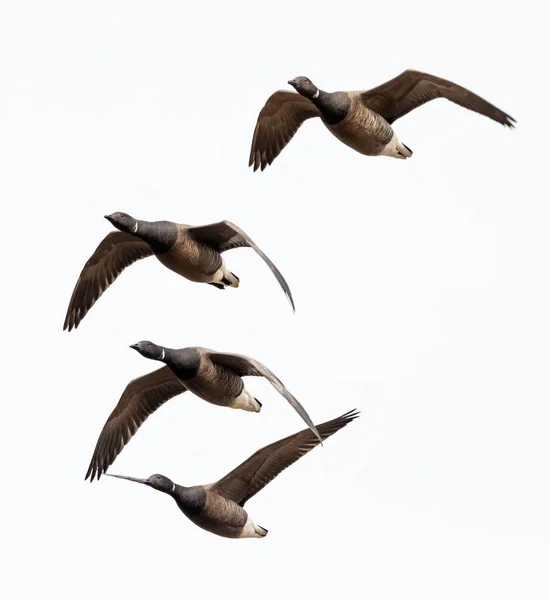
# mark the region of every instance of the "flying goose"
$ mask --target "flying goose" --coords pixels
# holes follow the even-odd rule
[[[263,170],[271,164],[289,142],[303,122],[314,117],[319,117],[330,132],[343,143],[362,154],[372,156],[382,155],[402,159],[410,157],[413,153],[407,146],[400,142],[391,126],[396,120],[422,105],[437,98],[445,98],[463,107],[490,118],[508,127],[513,127],[516,120],[472,92],[454,83],[432,75],[413,70],[407,70],[395,78],[371,90],[350,92],[341,91],[330,93],[317,88],[307,77],[300,76],[287,82],[298,92],[280,90],[272,94],[259,114],[253,137],[249,163],[255,171],[259,168]]]
[[[140,259],[154,255],[164,266],[191,281],[207,283],[220,289],[239,286],[239,278],[228,269],[221,255],[225,251],[241,247],[252,247],[268,265],[283,289],[294,310],[294,302],[287,282],[274,264],[244,231],[231,222],[226,221],[200,226],[192,226],[165,221],[152,222],[137,220],[125,213],[118,212],[104,217],[117,229],[106,236],[86,263],[75,286],[68,308],[63,330],[75,330],[92,306],[125,268]]]
[[[244,462],[216,483],[186,487],[172,482],[169,478],[159,474],[153,475],[146,479],[106,474],[109,476],[145,484],[174,498],[180,510],[196,525],[207,531],[223,537],[232,538],[263,538],[268,534],[268,530],[254,523],[244,508],[245,503],[261,490],[280,473],[319,444],[320,440],[308,428],[295,434],[271,444],[259,450]],[[338,431],[360,415],[357,411],[350,411],[342,416],[317,426],[321,439],[324,440]]]
[[[216,405],[253,412],[260,412],[262,405],[246,388],[242,376],[265,377],[298,413],[321,442],[320,436],[306,410],[277,377],[265,366],[255,359],[239,354],[222,353],[199,347],[172,349],[160,346],[149,341],[143,341],[129,346],[147,358],[163,362],[166,366],[133,380],[128,384],[116,406],[107,420],[98,439],[85,479],[100,479],[144,421],[165,402],[179,394],[189,391],[206,401]]]

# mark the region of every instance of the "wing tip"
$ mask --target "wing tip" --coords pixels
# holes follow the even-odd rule
[[[294,301],[290,292],[290,291],[287,293],[286,294],[287,298],[291,306],[293,314],[295,314],[296,313],[296,309]]]
[[[255,172],[260,168],[263,172],[264,167],[262,164],[261,156],[258,150],[253,147],[249,159],[249,167],[253,167],[253,172]]]
[[[322,438],[321,445],[323,441],[330,437],[335,433],[360,416],[361,412],[356,409],[353,409],[336,418],[316,426],[322,430],[321,437]]]
[[[83,317],[80,310],[73,307],[68,309],[68,311],[64,321],[63,330],[64,331],[70,332],[77,329],[81,322]]]
[[[342,427],[348,424],[360,416],[360,411],[354,408],[333,420],[333,423],[341,426]]]
[[[72,312],[70,308],[69,309],[66,315],[63,326],[63,331],[67,331],[70,332],[74,327],[74,320],[72,316]]]
[[[343,416],[347,417],[349,420],[353,420],[357,418],[361,415],[361,411],[355,408],[347,412]]]
[[[502,124],[506,127],[512,129],[516,128],[517,120],[512,117],[511,116],[506,114],[505,116]]]
[[[88,468],[84,479],[85,481],[89,479],[89,481],[91,484],[94,480],[99,481],[103,473],[105,472],[99,464],[95,462],[95,455]]]
[[[324,437],[320,434],[316,426],[315,425],[311,425],[313,426],[310,426],[311,431],[314,433],[318,440],[320,445],[323,446],[323,442],[325,438],[326,440],[326,436]]]
[[[357,409],[354,408],[337,418],[337,420],[345,420],[346,422],[350,422],[354,420],[360,416],[361,412]]]

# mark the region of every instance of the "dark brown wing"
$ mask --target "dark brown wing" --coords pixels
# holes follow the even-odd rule
[[[210,351],[209,356],[210,360],[215,363],[233,371],[240,376],[257,376],[266,378],[273,386],[291,405],[295,409],[305,422],[321,441],[315,425],[306,411],[299,401],[292,395],[281,381],[264,365],[258,361],[249,357],[237,354],[221,353]]]
[[[383,116],[390,124],[416,108],[436,98],[444,98],[468,109],[490,118],[508,127],[514,127],[514,119],[479,96],[468,90],[454,83],[432,75],[413,70],[407,70],[393,79],[373,89],[361,93],[364,105]]]
[[[269,258],[244,231],[234,224],[228,221],[224,221],[203,226],[194,227],[188,228],[188,234],[195,239],[211,246],[221,253],[228,250],[241,247],[249,247],[255,250],[256,252],[270,268],[286,295],[292,306],[293,310],[295,310],[293,299],[288,284],[273,262]]]
[[[249,166],[254,166],[254,172],[259,168],[263,171],[280,153],[289,142],[303,122],[309,118],[321,116],[319,111],[311,101],[297,93],[292,91],[279,90],[270,96],[259,114],[253,137],[249,162]]]
[[[77,328],[81,321],[97,300],[127,266],[142,258],[152,255],[153,251],[148,244],[130,234],[117,231],[108,234],[99,245],[82,270],[73,292],[68,308],[63,329],[70,331]]]
[[[262,489],[281,472],[319,444],[320,442],[310,429],[305,429],[300,432],[278,441],[261,449],[227,475],[212,486],[213,490],[243,506],[248,500]],[[338,431],[360,415],[354,410],[337,418],[317,426],[321,439],[324,440]]]
[[[98,439],[85,479],[93,481],[95,476],[99,480],[102,474],[110,467],[127,443],[146,419],[165,402],[177,395],[183,393],[186,389],[169,368],[165,366],[146,375],[133,379],[125,389],[118,403],[106,422]]]

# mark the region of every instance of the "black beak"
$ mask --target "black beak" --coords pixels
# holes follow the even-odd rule
[[[130,348],[138,351],[140,350],[140,345],[139,343],[135,343],[131,345],[130,344]]]
[[[131,481],[143,484],[147,484],[149,483],[147,479],[137,478],[126,476],[111,474],[105,473],[106,476],[108,476]]]
[[[293,79],[292,79],[287,82],[287,83],[292,86],[295,87],[296,83],[297,82]]]

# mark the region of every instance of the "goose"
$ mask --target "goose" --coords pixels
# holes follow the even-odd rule
[[[260,412],[262,405],[246,388],[241,377],[248,376],[264,377],[293,407],[321,442],[320,436],[306,410],[278,378],[265,365],[250,357],[238,354],[222,353],[200,347],[173,349],[161,346],[149,341],[142,341],[130,346],[146,358],[164,363],[163,367],[133,380],[128,384],[116,406],[107,420],[99,436],[85,479],[100,478],[112,464],[121,451],[145,420],[163,404],[170,399],[187,391],[212,404],[252,412]]]
[[[255,172],[258,168],[262,170],[271,164],[289,142],[303,122],[314,117],[320,117],[323,123],[336,138],[359,153],[370,156],[387,156],[400,159],[412,157],[412,150],[400,141],[391,126],[395,121],[422,105],[437,98],[445,98],[465,108],[490,118],[503,125],[512,128],[515,122],[513,118],[470,91],[450,81],[425,73],[413,70],[406,70],[395,78],[367,91],[347,91],[326,92],[315,86],[309,78],[301,76],[287,82],[297,91],[278,90],[271,95],[259,114],[253,136],[249,164]]]
[[[233,223],[226,221],[200,226],[192,226],[166,221],[153,222],[138,220],[123,212],[116,212],[105,217],[118,231],[109,232],[86,263],[75,286],[67,311],[63,329],[70,331],[77,328],[89,310],[126,267],[143,258],[154,255],[164,266],[187,279],[194,282],[207,283],[219,289],[239,287],[239,278],[228,269],[222,256],[223,252],[234,248],[247,247],[254,249],[270,268],[286,295],[294,312],[295,308],[291,292],[287,282],[274,264],[246,233]]]
[[[216,535],[228,538],[264,538],[269,530],[256,524],[249,516],[244,507],[247,502],[285,469],[318,445],[320,441],[310,429],[306,429],[262,448],[224,477],[215,483],[188,487],[174,483],[170,478],[160,474],[155,474],[146,479],[113,474],[108,476],[140,483],[171,496],[185,516],[197,526]],[[320,438],[324,440],[338,431],[360,415],[354,409],[337,418],[317,426]]]

